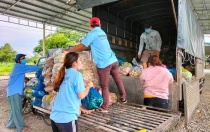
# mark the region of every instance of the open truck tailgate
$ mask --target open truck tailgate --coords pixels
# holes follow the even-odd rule
[[[179,121],[181,114],[178,112],[173,112],[161,109],[157,109],[153,107],[142,106],[142,105],[129,104],[123,105],[125,104],[113,104],[110,108],[108,113],[96,112],[91,113],[93,114],[85,114],[80,116],[79,119],[79,124],[80,128],[85,129],[85,131],[104,132],[133,132],[136,130],[140,130],[144,129],[151,130],[154,132],[163,132],[167,130],[172,126]]]

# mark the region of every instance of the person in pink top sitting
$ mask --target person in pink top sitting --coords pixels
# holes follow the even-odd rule
[[[140,81],[143,85],[144,91],[144,105],[168,109],[168,102],[169,88],[170,86],[173,82],[173,78],[172,74],[168,71],[168,69],[162,67],[162,63],[157,55],[151,55],[153,56],[149,57],[148,62],[149,67],[145,69],[142,70],[142,73],[140,77]]]

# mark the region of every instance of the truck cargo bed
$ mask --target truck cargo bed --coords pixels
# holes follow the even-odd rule
[[[111,106],[108,113],[96,112],[91,113],[93,114],[85,114],[79,117],[79,126],[88,131],[88,130],[96,132],[133,132],[136,130],[140,130],[144,129],[151,130],[154,132],[163,132],[167,130],[172,126],[179,121],[181,114],[178,112],[172,112],[167,110],[154,108],[155,107],[149,107],[140,105],[132,104],[115,104]]]

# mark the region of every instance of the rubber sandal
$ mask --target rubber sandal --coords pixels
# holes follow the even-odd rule
[[[127,100],[125,99],[121,99],[119,100],[123,103],[127,103]]]
[[[31,130],[32,129],[28,126],[27,126],[21,131],[24,132]]]
[[[108,110],[101,108],[95,110],[98,112],[107,113],[108,113]]]

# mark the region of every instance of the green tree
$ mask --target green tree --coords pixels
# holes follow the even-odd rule
[[[38,61],[40,57],[41,56],[35,53],[34,56],[27,58],[27,62],[29,63],[33,63]]]
[[[65,48],[70,46],[74,46],[81,41],[81,40],[84,35],[85,34],[76,31],[60,28],[56,31],[56,32],[50,35],[46,38],[46,44],[45,42],[46,48],[45,54],[46,52],[47,54],[48,49],[59,48]],[[43,40],[40,40],[38,46],[34,48],[34,52],[39,54],[41,55],[43,51],[42,44]]]
[[[7,63],[13,61],[14,57],[15,56],[17,52],[14,50],[13,49],[9,43],[6,43],[4,46],[0,47],[0,61],[2,62],[6,62]]]

